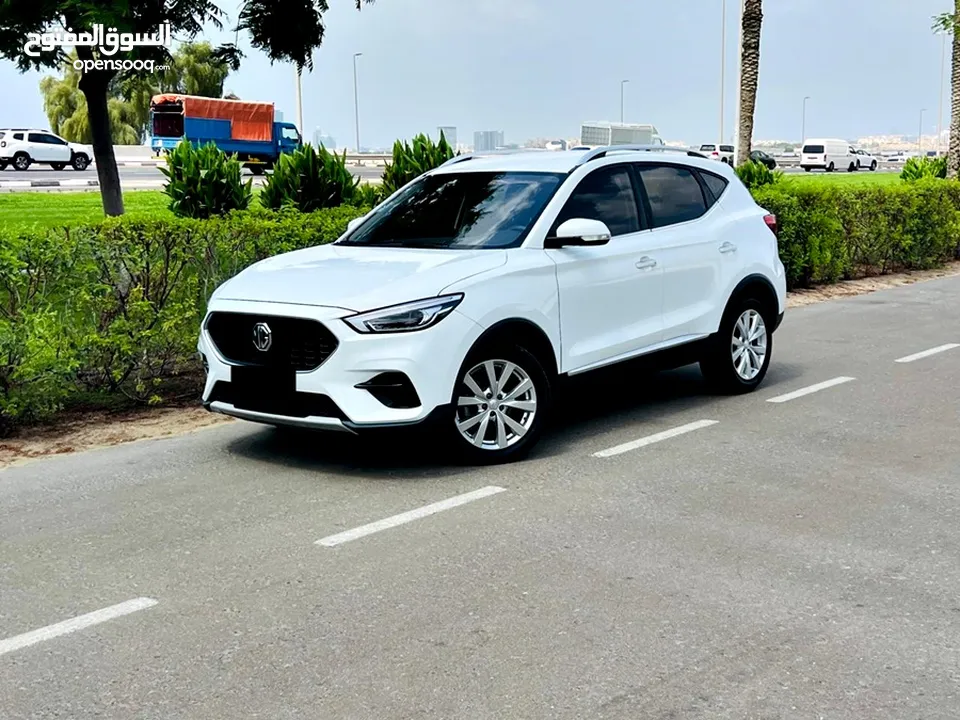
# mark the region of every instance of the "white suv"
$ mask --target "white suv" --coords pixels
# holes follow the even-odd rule
[[[0,170],[4,170],[9,165],[20,171],[27,170],[33,163],[48,164],[55,170],[62,170],[69,165],[78,171],[84,171],[90,164],[90,152],[85,146],[68,142],[62,138],[46,130],[26,129],[0,129]]]
[[[474,462],[506,461],[524,455],[541,435],[559,380],[641,356],[668,358],[675,366],[698,361],[706,377],[720,390],[739,394],[758,387],[771,360],[772,336],[784,316],[786,289],[784,269],[778,256],[776,218],[758,206],[731,168],[693,152],[626,146],[579,151],[458,157],[403,187],[365,217],[355,220],[335,243],[291,252],[256,263],[219,287],[212,296],[197,347],[208,372],[202,402],[213,411],[263,423],[354,432],[429,422]]]

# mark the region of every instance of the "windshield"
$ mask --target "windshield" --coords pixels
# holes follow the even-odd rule
[[[518,247],[565,176],[558,173],[494,172],[470,172],[466,173],[432,175],[418,180],[382,206],[352,234],[337,244],[343,245],[414,248],[480,249]]]
[[[805,145],[801,151],[805,154],[824,154],[824,145]]]
[[[715,145],[709,144],[703,144],[700,148],[701,151],[711,151],[715,150]]]

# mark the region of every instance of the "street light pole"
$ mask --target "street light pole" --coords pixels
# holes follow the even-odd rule
[[[801,145],[805,142],[806,136],[805,127],[806,107],[807,101],[811,99],[808,95],[803,99],[802,120]]]
[[[358,89],[357,68],[357,58],[363,55],[360,53],[354,53],[353,58],[354,80],[355,102],[355,120],[356,138],[357,152],[360,153],[359,113]]]
[[[720,119],[718,143],[723,143],[724,139],[724,126],[725,110],[724,106],[725,94],[726,54],[726,0],[721,0],[721,48],[720,71]]]
[[[621,93],[621,104],[620,121],[622,125],[624,122],[624,90],[625,84],[629,83],[629,80],[621,80],[621,85],[620,89]]]
[[[302,137],[305,137],[303,122],[302,88],[302,68],[298,66],[296,68],[296,100],[297,122],[297,127]]]
[[[941,32],[942,40],[941,68],[940,81],[939,102],[937,132],[937,155],[940,156],[942,144],[942,130],[943,108],[945,73],[946,43],[947,33]]]
[[[923,115],[926,109],[920,109],[920,120],[918,138],[918,154],[922,156],[923,153],[922,142]]]

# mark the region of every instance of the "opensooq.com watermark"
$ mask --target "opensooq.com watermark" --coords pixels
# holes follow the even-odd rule
[[[140,70],[151,72],[167,69],[168,65],[157,65],[154,59],[119,59],[110,57],[118,52],[130,52],[135,47],[163,46],[169,48],[171,44],[170,24],[166,23],[154,34],[130,33],[118,33],[114,27],[105,28],[102,24],[93,25],[91,32],[74,33],[72,28],[67,28],[66,32],[30,33],[23,48],[26,55],[38,58],[42,52],[51,52],[60,47],[81,47],[86,46],[96,48],[100,54],[108,57],[95,59],[78,59],[73,62],[73,68],[87,72],[94,70]]]

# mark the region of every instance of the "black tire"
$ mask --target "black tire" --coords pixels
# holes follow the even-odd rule
[[[806,172],[811,172],[812,168],[808,167],[804,167],[803,170]]]
[[[449,445],[454,448],[456,457],[459,461],[475,465],[486,465],[512,462],[524,458],[540,439],[549,416],[552,403],[552,385],[543,365],[531,352],[515,343],[485,343],[472,350],[462,364],[449,409],[441,420],[441,432],[450,438]],[[517,396],[520,402],[535,402],[532,418],[526,415],[526,411],[514,408],[504,408],[501,414],[527,430],[516,440],[516,433],[493,412],[492,404],[459,406],[459,398],[476,398],[476,393],[467,386],[466,377],[469,372],[476,378],[477,367],[493,361],[497,381],[501,381],[506,362],[521,370],[519,374],[515,372],[506,380],[506,395],[517,388],[524,376],[531,381],[533,393],[525,392]],[[468,434],[476,427],[475,437],[483,430],[481,440],[486,446],[479,446],[465,437],[457,425],[488,414],[492,419],[478,421],[482,427],[474,425],[465,428]],[[501,449],[495,447],[498,437],[498,423],[504,430],[504,437],[510,444]],[[477,383],[482,390],[489,390],[484,382],[485,374],[481,373]]]
[[[62,162],[59,162],[55,163],[51,163],[51,167],[56,171],[61,171],[66,167],[67,163]]]
[[[877,162],[875,161],[873,161],[870,167],[870,171],[873,172],[877,170]]]
[[[6,169],[8,165],[8,163],[6,162],[0,162],[0,171],[2,171]]]
[[[702,372],[709,385],[716,391],[722,394],[742,394],[754,391],[762,382],[768,370],[773,348],[773,334],[770,329],[775,325],[776,311],[754,296],[747,294],[731,299],[726,309],[717,334],[710,339],[706,351],[699,364]],[[737,370],[734,357],[736,336],[738,322],[742,316],[751,311],[757,313],[763,321],[765,340],[765,352],[759,370],[756,375],[748,379],[742,376]]]
[[[826,171],[831,173],[835,171],[835,166],[833,162],[831,162],[827,168]]]
[[[853,163],[851,163],[847,171],[850,172],[855,172],[858,168],[858,166]]]
[[[32,162],[30,157],[27,153],[19,152],[13,157],[13,167],[18,171],[23,171],[28,170]]]
[[[249,165],[247,166],[253,175],[258,176],[262,176],[265,172],[265,166],[257,164],[255,165]]]
[[[71,165],[75,171],[80,172],[86,170],[90,163],[89,157],[83,153],[76,153],[71,160]]]

